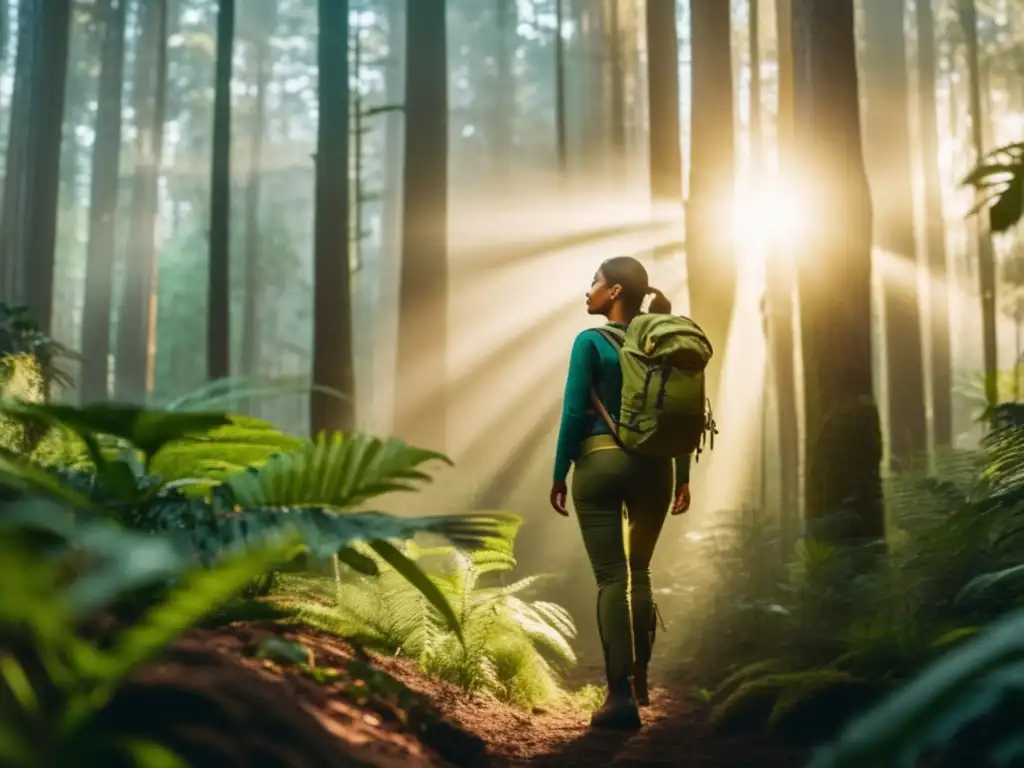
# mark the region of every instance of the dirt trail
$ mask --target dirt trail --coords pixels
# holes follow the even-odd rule
[[[501,768],[508,766],[676,766],[682,768],[797,768],[803,764],[800,752],[746,738],[728,739],[709,730],[704,712],[681,696],[655,688],[651,707],[644,711],[645,729],[635,733],[589,731],[586,716],[574,711],[523,712],[487,696],[472,695],[451,684],[428,678],[409,660],[365,654],[339,638],[302,627],[267,624],[240,624],[216,630],[194,630],[173,647],[164,661],[144,669],[117,697],[108,714],[109,722],[136,735],[160,739],[197,765],[221,768],[335,768],[339,766]],[[299,643],[309,654],[306,663],[259,657],[270,639]]]

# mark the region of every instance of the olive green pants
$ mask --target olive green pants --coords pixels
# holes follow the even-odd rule
[[[621,680],[633,674],[634,664],[645,665],[651,660],[651,640],[648,630],[655,620],[650,567],[653,552],[673,498],[673,465],[670,459],[649,459],[629,454],[617,448],[609,436],[596,436],[585,441],[573,475],[572,496],[586,548],[598,585],[597,619],[609,682]]]

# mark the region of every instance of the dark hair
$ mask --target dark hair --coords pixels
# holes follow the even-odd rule
[[[637,259],[627,256],[609,258],[601,264],[600,270],[607,285],[620,285],[622,290],[620,297],[626,310],[633,314],[638,314],[645,298],[649,295],[654,294],[648,311],[657,314],[671,314],[671,304],[661,291],[650,286],[647,270]]]

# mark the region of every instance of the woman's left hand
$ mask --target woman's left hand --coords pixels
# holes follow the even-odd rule
[[[671,510],[671,515],[679,515],[684,513],[690,508],[691,498],[689,484],[686,483],[677,487],[675,494],[674,501]]]

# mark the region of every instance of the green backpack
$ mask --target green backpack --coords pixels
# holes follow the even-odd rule
[[[625,331],[613,326],[596,328],[618,351],[622,372],[621,410],[618,419],[614,420],[600,401],[595,387],[591,386],[591,402],[606,422],[622,448],[644,456],[668,458],[701,453],[707,435],[712,449],[717,428],[705,389],[705,370],[713,354],[712,345],[700,327],[687,317],[664,314],[642,314],[635,318]]]

